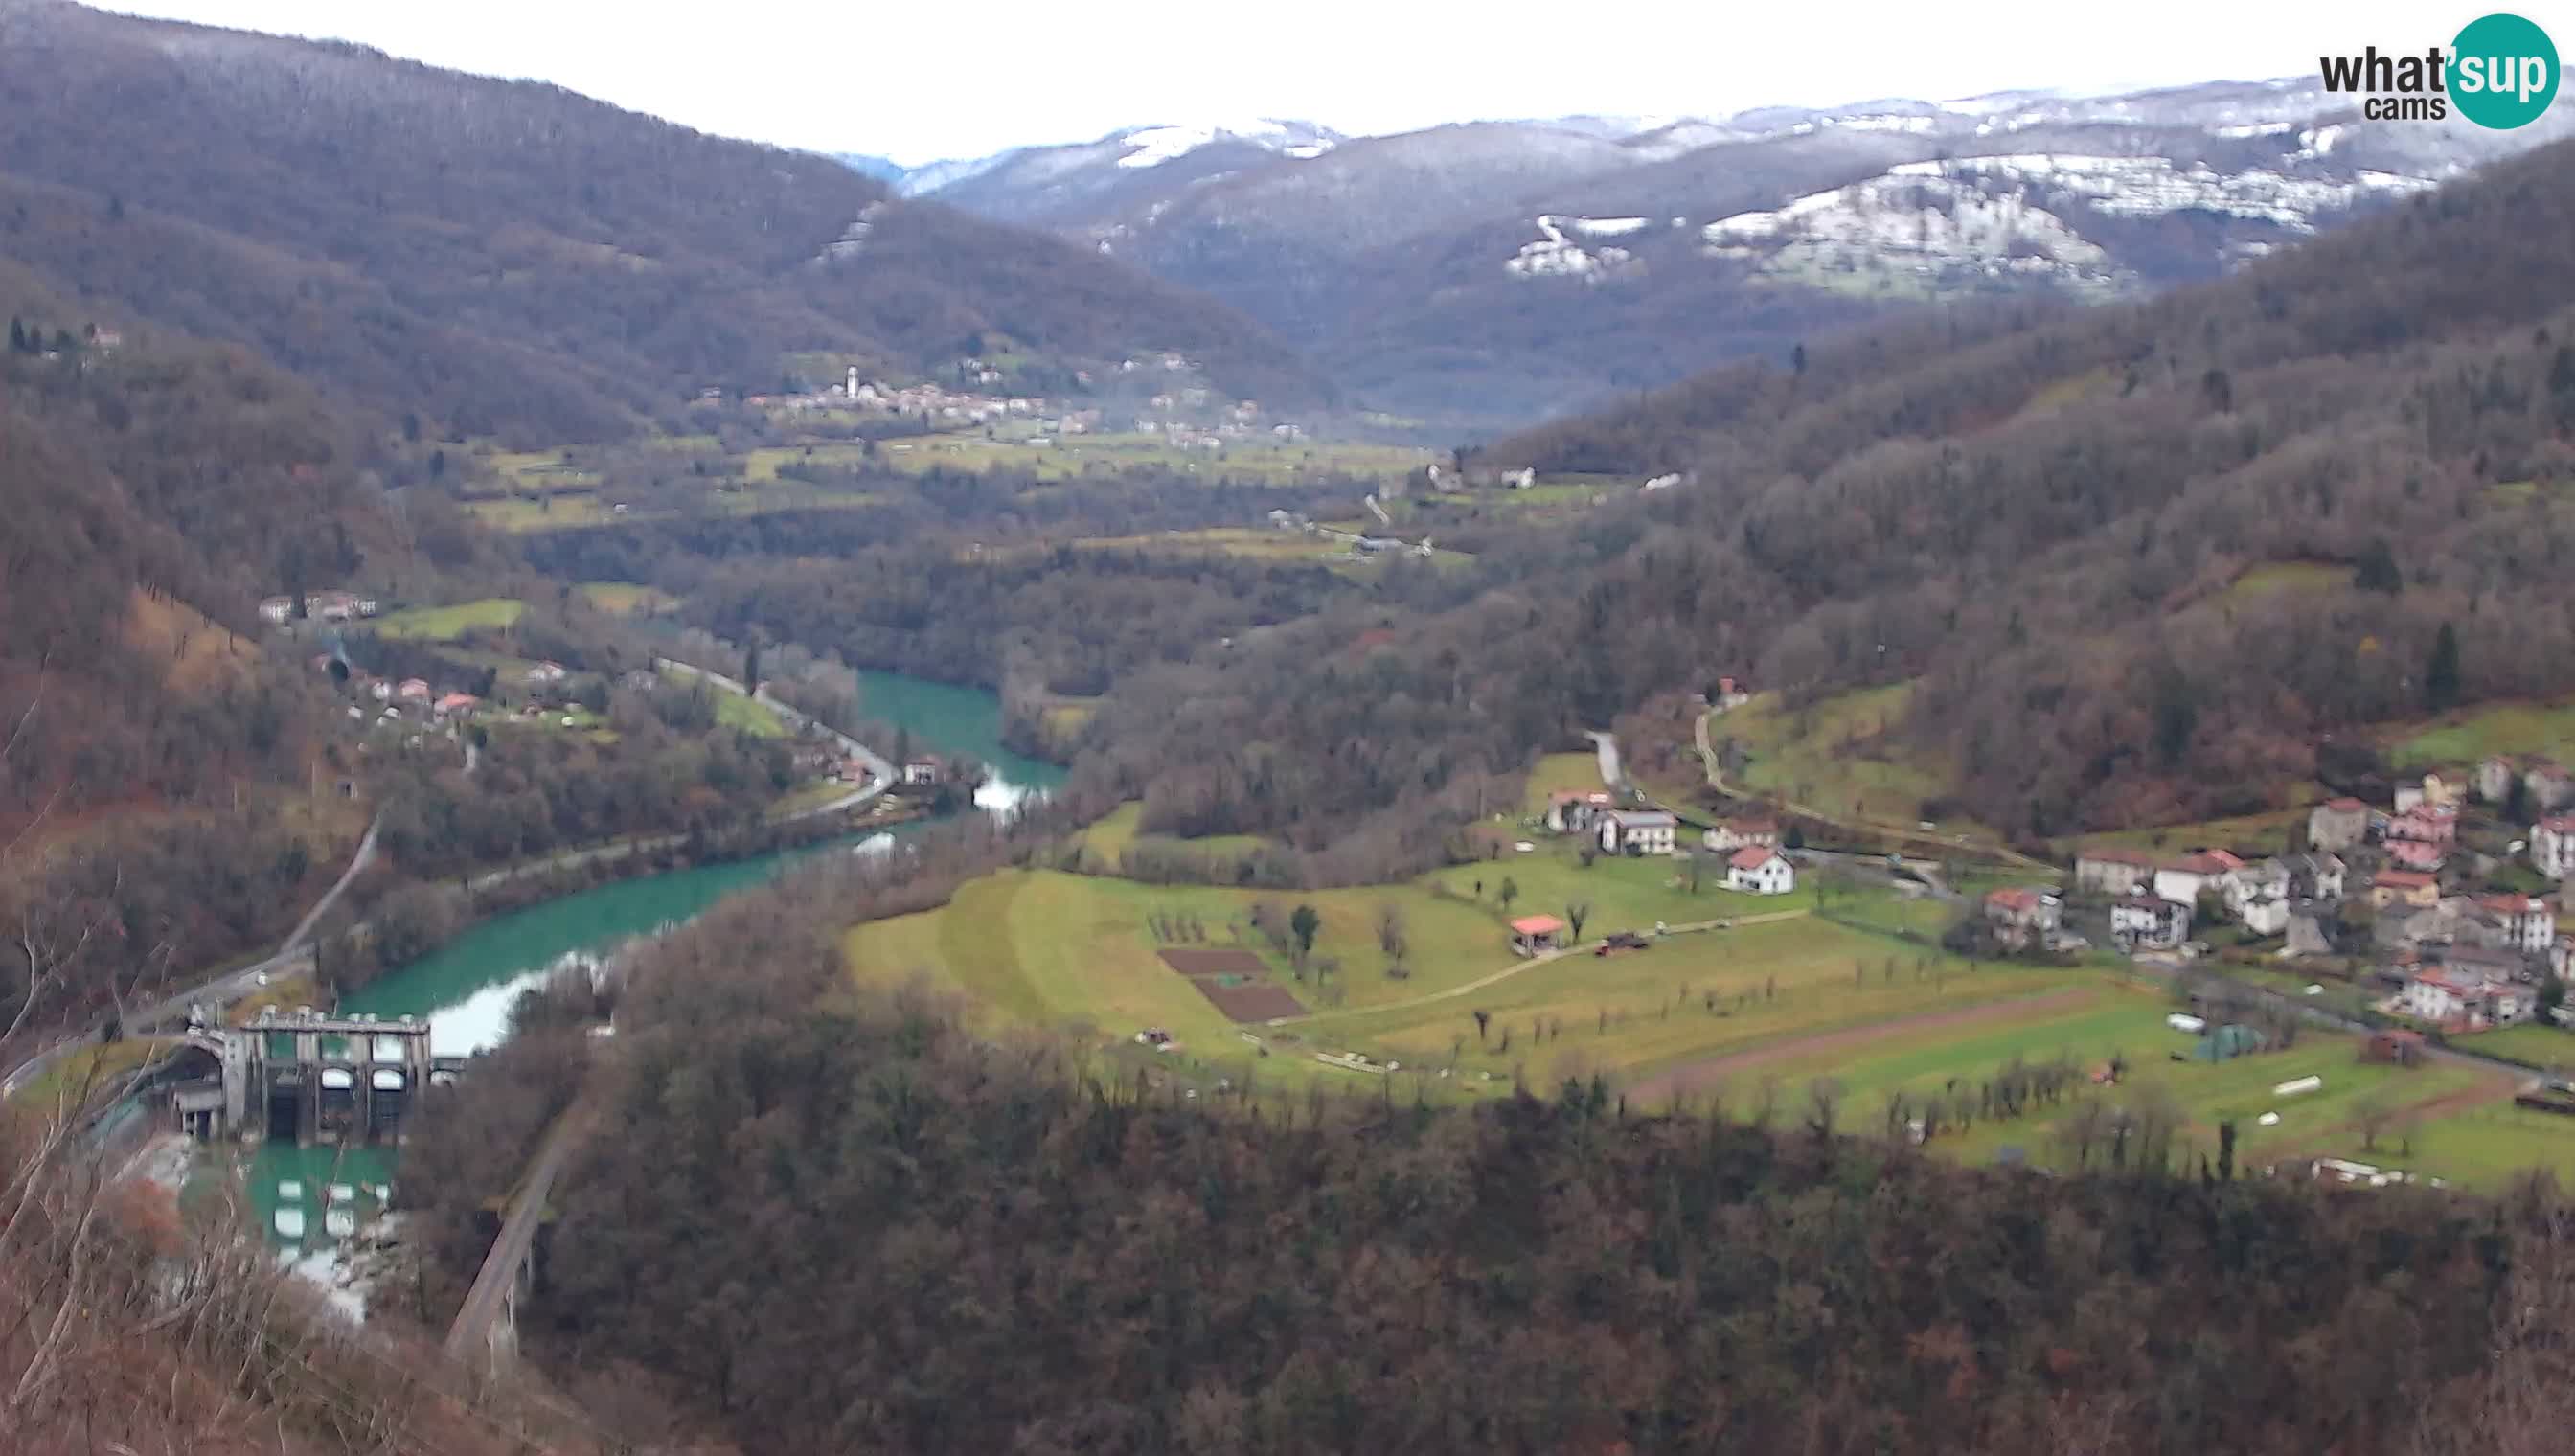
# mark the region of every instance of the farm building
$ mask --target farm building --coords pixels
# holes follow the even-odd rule
[[[1599,845],[1606,852],[1632,854],[1669,854],[1674,851],[1677,820],[1673,814],[1659,810],[1619,810],[1596,816]]]
[[[2420,1032],[2403,1029],[2381,1029],[2371,1034],[2361,1051],[2364,1060],[2410,1066],[2419,1064],[2426,1056],[2426,1041]]]

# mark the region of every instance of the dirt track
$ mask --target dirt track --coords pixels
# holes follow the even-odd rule
[[[2083,1003],[2097,993],[2093,987],[2077,987],[2048,993],[1934,1011],[1896,1020],[1871,1023],[1755,1047],[1680,1066],[1630,1085],[1627,1095],[1640,1106],[1655,1107],[1715,1085],[1732,1076],[1769,1064],[1807,1058],[1818,1054],[1865,1046],[1894,1036],[1967,1025]]]
[[[2381,1149],[2360,1154],[2369,1157],[2386,1157],[2385,1145],[2404,1123],[2426,1122],[2510,1099],[2518,1084],[2510,1077],[2499,1076],[2416,1103],[2393,1108],[2380,1135]],[[2363,1136],[2362,1118],[2349,1117],[2296,1139],[2284,1150],[2265,1148],[2262,1155],[2265,1162],[2282,1162],[2311,1157],[2348,1154],[2348,1138]]]

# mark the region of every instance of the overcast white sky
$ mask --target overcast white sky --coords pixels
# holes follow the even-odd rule
[[[1631,0],[1624,4],[1370,0],[1106,0],[1092,4],[1014,0],[105,0],[109,8],[248,29],[358,41],[400,56],[485,74],[537,78],[712,132],[825,151],[876,152],[912,164],[1036,143],[1087,140],[1126,125],[1285,115],[1371,134],[1464,119],[1597,113],[1719,115],[1761,104],[1828,104],[1895,94],[1938,99],[2026,86],[2089,90],[2310,74],[2324,51],[2422,50],[2501,2],[2164,0],[2113,8],[2046,0],[1839,4],[1792,0]],[[2575,0],[2524,0],[2515,5],[2575,55]]]

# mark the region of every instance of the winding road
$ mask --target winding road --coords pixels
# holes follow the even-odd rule
[[[120,1010],[119,1023],[130,1032],[184,1019],[195,1005],[225,1006],[246,997],[274,976],[295,972],[311,957],[311,934],[358,876],[375,860],[384,810],[378,809],[341,876],[301,918],[275,953],[140,1006]],[[668,659],[655,659],[656,669],[698,676],[723,691],[755,698],[793,728],[826,732],[869,770],[872,780],[834,799],[781,816],[773,822],[790,823],[842,812],[877,798],[896,780],[895,766],[853,738],[762,693],[748,693],[741,682]],[[628,856],[683,842],[685,836],[675,834],[625,840],[578,849],[486,873],[467,881],[468,890],[481,890],[512,879],[559,869],[598,859]],[[92,1038],[83,1033],[50,1043],[0,1074],[0,1099],[14,1094]]]
[[[380,808],[363,834],[349,864],[325,894],[300,918],[276,953],[143,1005],[119,1009],[117,1021],[128,1032],[183,1019],[198,1004],[228,1004],[251,993],[271,976],[291,971],[311,955],[309,941],[314,927],[375,858],[378,834],[384,815]],[[92,1039],[85,1034],[61,1039],[38,1050],[0,1076],[0,1099],[16,1094],[21,1087],[40,1078],[63,1057]]]

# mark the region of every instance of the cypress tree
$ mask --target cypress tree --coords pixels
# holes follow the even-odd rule
[[[2426,673],[2425,690],[2427,705],[2435,714],[2456,706],[2460,696],[2460,667],[2458,642],[2453,625],[2445,622],[2439,630]]]

